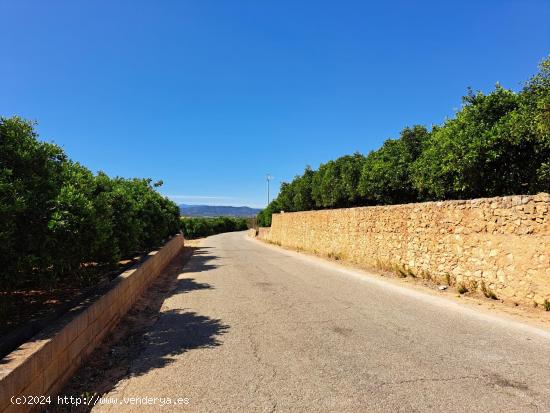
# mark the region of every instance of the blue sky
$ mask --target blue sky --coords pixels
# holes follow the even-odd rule
[[[266,203],[265,173],[274,175],[272,188],[302,172],[306,163],[316,167],[319,163],[356,151],[367,153],[408,125],[440,123],[458,108],[468,86],[488,92],[496,82],[516,90],[536,71],[537,62],[550,53],[550,1],[381,1],[375,4],[365,1],[92,1],[0,1],[0,80],[0,115],[37,119],[40,138],[60,144],[71,157],[95,171],[102,170],[112,175],[149,177],[165,181],[161,191],[178,202],[262,206]]]

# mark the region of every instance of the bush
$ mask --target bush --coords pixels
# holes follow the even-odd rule
[[[59,147],[53,144],[38,141],[33,123],[17,117],[0,119],[0,284],[5,288],[15,287],[24,282],[35,284],[44,278],[48,281],[74,275],[86,264],[110,265],[116,262],[123,256],[157,247],[165,239],[179,230],[179,211],[177,205],[157,192],[149,179],[136,179],[110,178],[101,172],[96,175],[80,164],[70,161]]]
[[[211,218],[193,217],[181,217],[180,222],[181,229],[186,239],[193,239],[217,234],[227,232],[247,230],[248,226],[247,219],[243,218],[229,217],[215,217]]]

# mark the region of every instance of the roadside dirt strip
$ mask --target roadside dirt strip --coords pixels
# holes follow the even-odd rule
[[[228,233],[207,238],[196,248],[188,262],[181,256],[154,286],[138,310],[133,311],[126,331],[115,337],[83,368],[63,393],[96,395],[94,411],[182,411],[205,412],[290,411],[341,412],[364,411],[454,411],[467,412],[508,411],[519,412],[550,411],[550,333],[546,330],[473,310],[456,302],[404,287],[314,258],[268,246],[247,238],[245,233]]]

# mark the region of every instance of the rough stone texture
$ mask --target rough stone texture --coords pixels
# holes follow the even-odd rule
[[[260,227],[262,228],[258,228],[257,233],[256,235],[260,238],[264,239],[265,238],[267,237],[270,231],[270,228],[264,228]]]
[[[12,396],[28,396],[55,395],[84,360],[130,308],[145,289],[184,246],[183,235],[176,235],[159,250],[150,253],[148,258],[143,264],[122,273],[113,282],[112,288],[93,303],[88,303],[66,315],[62,320],[36,336],[30,341],[24,344],[0,361],[0,412],[28,412],[47,408],[47,405],[35,406],[28,404],[12,404],[10,400]]]
[[[429,278],[442,282],[463,283],[469,289],[493,291],[497,297],[531,305],[535,302],[541,304],[550,297],[550,194],[541,193],[533,196],[512,196],[461,201],[429,202],[425,203],[274,214],[271,230],[258,232],[258,237],[276,244],[348,261],[369,267],[391,269],[405,274]]]

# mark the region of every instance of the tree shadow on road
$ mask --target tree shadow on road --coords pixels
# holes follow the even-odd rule
[[[209,253],[208,250],[212,247],[185,247],[190,249],[191,253],[187,252],[187,256],[192,255],[192,259],[188,259],[181,269],[185,272],[189,272],[198,273],[212,270],[220,266],[214,262],[218,259],[218,257]]]
[[[173,362],[177,356],[188,350],[222,345],[218,337],[228,329],[220,320],[202,316],[194,312],[188,312],[177,310],[172,310],[163,313],[151,330],[145,334],[146,348],[140,355],[139,359],[135,360],[130,369],[130,376],[136,376],[146,373],[152,369],[161,368]]]
[[[148,289],[146,293],[120,322],[99,348],[94,351],[60,393],[61,396],[104,395],[114,389],[121,380],[129,377],[142,375],[152,370],[165,367],[174,361],[177,356],[194,349],[209,348],[222,345],[220,338],[230,327],[221,321],[183,309],[164,311],[160,311],[164,301],[171,296],[213,289],[213,285],[198,282],[193,278],[187,278],[186,274],[213,270],[218,267],[215,263],[216,256],[208,252],[206,247],[186,247],[184,253],[174,259]],[[92,410],[87,406],[53,406],[48,410],[54,412],[75,411],[84,412]]]

